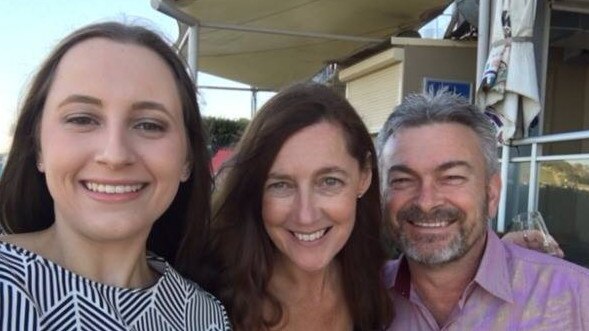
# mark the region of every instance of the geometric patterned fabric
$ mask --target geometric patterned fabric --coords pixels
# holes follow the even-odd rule
[[[11,244],[0,242],[0,330],[7,331],[41,330],[46,331],[77,330],[100,331],[145,331],[149,330],[176,331],[222,331],[231,329],[225,310],[221,304],[215,297],[201,289],[198,285],[182,277],[160,257],[148,256],[148,264],[162,275],[155,284],[147,288],[120,288],[95,282],[72,272],[32,252]]]

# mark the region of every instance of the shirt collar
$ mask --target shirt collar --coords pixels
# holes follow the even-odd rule
[[[400,295],[408,299],[409,299],[411,285],[410,278],[410,273],[408,265],[407,259],[402,255],[399,260],[396,270],[394,270],[390,273],[391,279],[387,280],[387,284],[391,284],[389,288],[392,288]]]
[[[512,288],[510,280],[507,259],[507,254],[504,245],[490,227],[487,232],[487,237],[485,249],[478,269],[473,281],[491,294],[505,301],[510,302],[514,301]],[[411,278],[407,260],[402,254],[397,264],[388,265],[386,284],[390,284],[389,288],[409,300],[411,284],[410,278]]]
[[[509,274],[508,259],[504,244],[490,227],[487,232],[487,237],[486,246],[477,272],[473,281],[491,294],[507,302],[513,302],[514,298],[512,287]]]

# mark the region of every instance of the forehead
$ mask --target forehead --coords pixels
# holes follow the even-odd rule
[[[420,171],[429,171],[449,162],[463,161],[478,169],[484,170],[485,165],[484,158],[479,139],[473,130],[461,124],[453,123],[436,123],[401,129],[386,140],[382,156],[384,165],[387,169],[396,165],[402,165]]]
[[[99,97],[103,94],[132,97],[150,95],[156,98],[163,98],[163,101],[180,98],[172,71],[160,56],[154,51],[144,46],[101,38],[91,38],[75,45],[65,53],[59,64],[50,92],[58,92],[69,93],[73,90],[77,93],[86,93]]]
[[[301,129],[297,132],[287,139],[282,146],[272,166],[273,169],[280,168],[284,170],[289,169],[300,169],[319,166],[329,166],[327,165],[342,166],[350,163],[354,164],[356,161],[350,154],[348,150],[345,134],[343,130],[339,125],[323,121]]]

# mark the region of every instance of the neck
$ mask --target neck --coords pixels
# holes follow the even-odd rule
[[[270,283],[271,287],[280,287],[281,292],[291,292],[297,296],[319,300],[325,296],[333,293],[342,287],[341,280],[341,269],[338,262],[334,261],[324,269],[316,271],[307,271],[299,269],[291,263],[279,259],[275,265]]]
[[[275,265],[268,289],[280,302],[284,310],[283,318],[277,328],[284,331],[295,330],[310,330],[310,331],[331,329],[340,330],[350,330],[354,324],[348,309],[342,282],[341,267],[335,259],[330,265],[319,271],[309,272],[299,269],[291,263],[280,261]]]
[[[440,265],[427,265],[418,263],[408,259],[408,264],[411,276],[411,283],[426,306],[434,316],[439,326],[443,326],[454,308],[457,304],[466,288],[475,276],[483,254],[486,241],[486,233],[482,238],[477,240],[465,255],[456,260]]]
[[[129,288],[151,285],[155,281],[156,275],[149,267],[146,260],[145,238],[139,238],[132,241],[126,240],[116,241],[98,242],[67,234],[67,229],[58,228],[55,222],[50,228],[38,233],[35,239],[34,248],[39,254],[78,274],[97,282],[113,286]]]

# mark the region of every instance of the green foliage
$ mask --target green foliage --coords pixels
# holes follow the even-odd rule
[[[216,153],[218,149],[232,146],[237,143],[243,133],[249,122],[247,119],[241,119],[235,120],[213,117],[204,117],[204,121],[205,125],[208,130],[210,142],[209,146],[213,154]]]
[[[579,184],[589,185],[589,166],[581,163],[575,163],[567,161],[553,161],[555,162],[550,162],[543,165],[543,172],[544,178],[540,179],[550,184],[558,186],[575,186]],[[552,179],[550,181],[546,178]]]

